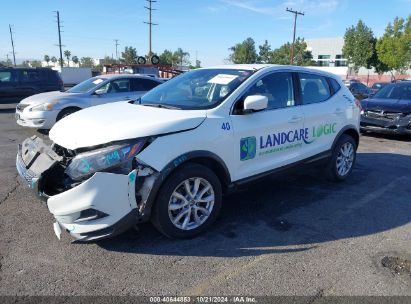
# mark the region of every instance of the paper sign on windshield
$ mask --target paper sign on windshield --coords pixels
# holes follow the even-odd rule
[[[93,84],[97,85],[101,83],[102,82],[104,81],[101,79],[95,79],[97,80],[93,81]]]
[[[226,85],[233,81],[235,79],[239,77],[236,75],[223,74],[219,74],[217,75],[208,81],[208,83],[212,83],[217,84]]]

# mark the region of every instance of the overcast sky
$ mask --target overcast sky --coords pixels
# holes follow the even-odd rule
[[[222,64],[229,54],[228,48],[248,37],[254,38],[257,44],[262,44],[266,38],[273,47],[277,47],[291,39],[293,22],[292,15],[284,10],[288,7],[305,12],[305,16],[298,18],[297,35],[307,39],[343,36],[346,28],[355,23],[361,18],[378,36],[382,35],[387,24],[397,16],[404,17],[411,13],[411,0],[222,0],[158,0],[153,6],[158,10],[153,12],[153,21],[160,24],[153,29],[153,51],[159,53],[166,49],[174,50],[179,47],[190,52],[193,63],[197,54],[203,66]],[[95,58],[102,58],[106,55],[111,56],[115,53],[114,39],[119,39],[121,51],[126,46],[136,47],[139,55],[145,55],[148,51],[148,27],[143,23],[148,17],[145,0],[123,0],[119,1],[105,0],[13,0],[2,2],[0,24],[0,58],[5,58],[8,53],[10,57],[11,47],[8,25],[13,24],[16,53],[17,59],[42,59],[45,54],[58,57],[58,48],[54,45],[58,43],[57,29],[54,10],[59,10],[63,25],[62,42],[71,53],[80,57],[89,56]]]

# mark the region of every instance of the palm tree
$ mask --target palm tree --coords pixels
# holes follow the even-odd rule
[[[69,68],[69,64],[71,53],[69,50],[65,50],[64,53],[64,55],[67,59],[67,65]]]
[[[53,63],[54,67],[57,61],[57,59],[54,55],[52,58],[51,56],[51,62]]]
[[[74,64],[78,64],[79,62],[79,60],[77,56],[72,56],[72,61]]]
[[[48,55],[44,55],[44,61],[46,61],[47,65],[48,66],[49,66],[50,58],[50,56]]]

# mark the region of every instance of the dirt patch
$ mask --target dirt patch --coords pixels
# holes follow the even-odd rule
[[[396,274],[406,273],[410,275],[411,277],[411,260],[408,260],[398,257],[385,256],[381,261],[382,266],[389,269],[395,273]]]

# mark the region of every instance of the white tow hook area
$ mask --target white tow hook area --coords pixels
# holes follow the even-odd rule
[[[55,222],[53,225],[54,231],[58,239],[61,240],[61,235],[62,231],[60,225],[59,226],[58,222]]]

